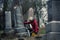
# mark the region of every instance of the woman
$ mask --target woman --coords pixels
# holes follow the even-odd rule
[[[32,26],[32,30],[36,35],[38,33],[39,27],[38,29],[38,24],[36,19],[33,19],[33,17],[30,17],[28,22],[24,22],[24,24],[31,24]]]

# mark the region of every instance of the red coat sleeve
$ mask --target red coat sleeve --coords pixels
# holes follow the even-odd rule
[[[35,32],[38,32],[39,29],[38,24],[36,19],[34,20],[35,28]]]

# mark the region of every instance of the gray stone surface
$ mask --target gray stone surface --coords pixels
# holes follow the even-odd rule
[[[41,40],[47,40],[47,35],[45,35],[47,34],[43,35]]]
[[[52,1],[50,0],[47,2],[48,8],[48,22],[52,21]]]
[[[49,22],[53,20],[56,21],[60,21],[60,1],[56,1],[58,0],[54,1],[56,0],[49,0],[47,4],[48,4],[48,20]]]
[[[53,22],[46,25],[46,33],[49,33],[49,32],[60,32],[60,23],[58,23],[56,22],[56,23],[53,23]],[[59,21],[58,21],[59,22]]]
[[[49,32],[47,35],[47,40],[60,40],[60,32]]]
[[[60,21],[60,1],[52,1],[52,11],[53,19],[51,20]]]
[[[25,27],[24,26],[23,19],[22,10],[22,6],[20,5],[21,6],[16,6],[16,9],[14,9],[14,20],[15,18],[14,22],[15,26],[14,24],[14,29],[17,34],[15,35],[21,36],[25,36],[27,33],[27,31]]]
[[[5,33],[11,33],[13,31],[12,28],[11,16],[11,11],[5,11],[5,31],[4,29]]]

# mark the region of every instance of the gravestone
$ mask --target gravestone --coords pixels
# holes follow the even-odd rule
[[[47,40],[60,40],[60,32],[49,32],[47,35]]]

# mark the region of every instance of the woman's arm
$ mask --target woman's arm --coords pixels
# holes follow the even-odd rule
[[[24,24],[30,24],[32,22],[24,22]]]

